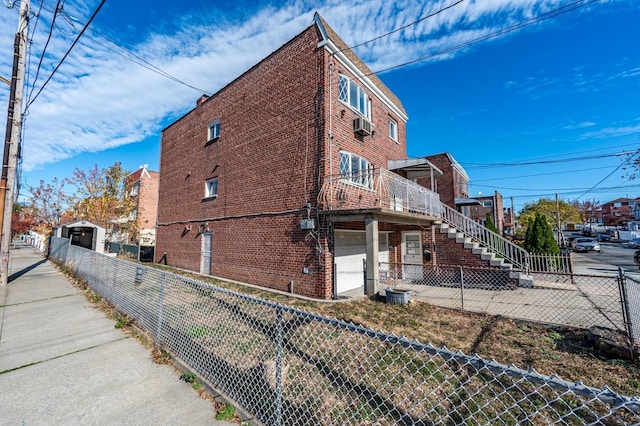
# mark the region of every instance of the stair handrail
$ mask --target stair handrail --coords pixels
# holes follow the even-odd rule
[[[442,203],[443,210],[442,217],[443,222],[451,226],[457,231],[477,242],[483,247],[512,264],[514,268],[523,270],[522,271],[528,274],[530,266],[529,254],[526,250],[484,226],[447,205]]]

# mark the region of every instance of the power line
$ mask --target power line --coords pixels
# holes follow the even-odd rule
[[[477,169],[486,168],[511,167],[518,166],[539,165],[554,164],[568,162],[581,161],[613,157],[617,157],[633,153],[631,152],[621,152],[619,153],[611,153],[596,155],[551,160],[531,161],[513,162],[491,163],[476,163],[470,162],[460,163],[465,165],[465,168],[479,168]]]
[[[61,0],[57,0],[56,6],[54,12],[48,34],[39,62],[37,66],[36,73],[28,96],[27,97],[27,102],[28,104],[34,88],[36,84],[45,54],[53,33],[53,31],[57,15],[61,9],[60,6]],[[44,3],[43,1],[39,4],[41,5],[40,10]],[[35,27],[34,32],[35,34]]]
[[[577,0],[560,7],[544,13],[533,18],[528,19],[480,37],[461,43],[431,54],[423,56],[413,60],[366,74],[363,76],[365,77],[378,74],[417,63],[470,46],[479,42],[489,40],[497,37],[555,17],[578,9],[599,1],[600,0],[591,0],[583,4],[579,4],[585,0]]]
[[[105,35],[95,30],[90,30],[95,34],[124,51],[132,57],[126,55],[107,46],[94,38],[92,40],[96,43],[114,53],[138,65],[162,76],[199,92],[210,96],[212,92],[197,87],[183,81],[143,58],[117,42],[109,38]],[[64,14],[67,21],[75,30],[76,28],[73,22],[76,19],[71,16]]]
[[[466,0],[459,0],[454,3],[425,16],[420,18],[415,21],[398,28],[386,33],[375,37],[371,39],[340,50],[341,51],[352,49],[368,44],[372,42],[388,36],[395,33],[407,28],[415,25],[427,19],[437,15],[465,1]]]
[[[102,0],[90,18],[76,38],[65,54],[56,66],[50,75],[30,102],[28,103],[26,108],[28,109],[30,105],[34,102],[47,84],[62,64],[71,51],[78,41],[104,4],[106,0]]]
[[[477,182],[484,182],[504,180],[510,180],[522,178],[534,177],[560,174],[577,173],[575,172],[589,171],[603,169],[608,169],[612,167],[606,166],[604,167],[600,167],[584,169],[566,170],[565,171],[553,172],[535,174],[503,177],[497,178],[484,179],[469,181],[469,185],[480,186],[482,185],[477,185]]]

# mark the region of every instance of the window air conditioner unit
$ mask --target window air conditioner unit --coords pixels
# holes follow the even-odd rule
[[[353,122],[354,132],[363,135],[370,135],[372,130],[372,126],[371,122],[366,119],[362,117],[357,117]]]

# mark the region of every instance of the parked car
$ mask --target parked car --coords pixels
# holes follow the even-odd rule
[[[636,238],[628,242],[628,246],[631,248],[640,248],[640,238]]]
[[[598,234],[597,237],[596,237],[599,242],[610,241],[611,241],[611,235],[607,234]]]
[[[573,242],[572,249],[577,252],[582,252],[593,251],[600,252],[600,246],[598,242],[595,238],[576,238]]]
[[[639,269],[640,269],[640,250],[636,250],[634,254],[634,263],[636,263],[637,264]]]

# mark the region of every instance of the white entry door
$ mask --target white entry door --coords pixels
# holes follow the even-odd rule
[[[421,231],[408,231],[402,233],[402,252],[403,274],[403,278],[411,280],[421,280],[423,277],[423,259],[422,254]]]
[[[212,232],[206,232],[202,234],[201,256],[201,260],[200,273],[210,275],[211,273],[212,244]]]

